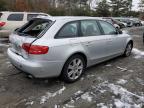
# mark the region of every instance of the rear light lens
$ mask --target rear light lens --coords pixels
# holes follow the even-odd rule
[[[7,23],[4,22],[0,22],[0,27],[2,27]]]
[[[23,49],[29,54],[39,55],[42,54],[47,54],[49,49],[49,47],[47,46],[33,45],[32,45],[28,43],[24,43],[22,46]]]

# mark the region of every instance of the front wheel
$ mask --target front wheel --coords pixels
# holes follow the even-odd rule
[[[132,42],[129,42],[126,47],[124,54],[125,57],[127,57],[131,55],[132,50],[133,46]]]
[[[75,55],[71,57],[70,57],[65,64],[63,68],[63,70],[61,76],[61,77],[65,82],[70,83],[77,81],[81,76],[85,69],[86,65],[85,61],[83,57],[79,55]]]

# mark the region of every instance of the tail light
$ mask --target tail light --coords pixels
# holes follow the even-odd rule
[[[24,43],[22,46],[23,49],[29,54],[39,55],[42,54],[47,54],[49,49],[49,47],[47,46],[33,45],[32,45],[28,43]]]
[[[2,27],[7,23],[4,22],[0,22],[0,27]]]

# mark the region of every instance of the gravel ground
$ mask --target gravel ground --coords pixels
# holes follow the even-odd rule
[[[56,78],[50,79],[30,79],[24,74],[19,71],[12,66],[7,57],[5,53],[7,46],[3,45],[0,45],[1,50],[0,53],[0,108],[144,108],[144,46],[142,42],[142,32],[144,28],[134,28],[130,29],[127,29],[134,39],[134,45],[133,54],[129,57],[126,58],[122,57],[118,57],[109,61],[96,65],[92,67],[88,68],[80,80],[72,84],[67,84],[61,81]]]

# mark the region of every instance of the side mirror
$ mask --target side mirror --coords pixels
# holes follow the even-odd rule
[[[117,34],[123,34],[122,30],[121,29],[117,29]]]
[[[122,30],[119,30],[119,34],[123,34]]]

